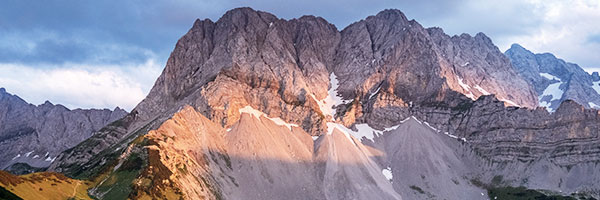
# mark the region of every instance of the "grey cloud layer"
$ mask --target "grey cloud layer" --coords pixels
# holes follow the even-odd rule
[[[540,25],[543,15],[535,4],[522,1],[487,1],[461,0],[453,1],[435,0],[427,1],[405,0],[383,0],[369,1],[351,0],[342,2],[326,0],[287,1],[263,0],[248,2],[229,0],[220,1],[214,0],[196,1],[186,0],[164,1],[152,1],[133,0],[131,1],[34,1],[10,1],[0,8],[0,34],[0,58],[0,62],[34,63],[39,62],[57,63],[64,62],[93,62],[100,63],[143,62],[153,56],[157,56],[158,60],[165,60],[178,37],[184,34],[196,18],[218,19],[225,11],[235,7],[248,6],[273,13],[280,17],[288,19],[310,14],[324,17],[341,29],[349,24],[386,8],[397,8],[406,13],[409,18],[413,18],[427,26],[440,26],[450,34],[483,32],[492,37],[501,49],[507,49],[513,41],[507,41],[511,36],[527,34]],[[16,38],[8,38],[11,34],[27,46],[16,46],[7,43]],[[598,41],[593,36],[590,41]],[[55,37],[47,37],[48,33]]]

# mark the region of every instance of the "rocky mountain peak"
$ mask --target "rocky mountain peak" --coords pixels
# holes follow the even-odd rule
[[[563,101],[569,100],[573,100],[587,108],[600,108],[600,86],[597,86],[600,79],[597,74],[589,74],[576,64],[570,63],[558,58],[550,53],[546,53],[536,54],[517,44],[513,44],[505,53],[511,61],[512,65],[519,74],[535,88],[540,106],[546,107],[549,111],[553,111],[557,109]]]
[[[48,101],[37,106],[31,104],[26,102],[17,96],[7,93],[3,88],[0,92],[0,113],[3,113],[0,117],[0,169],[7,170],[17,173],[28,173],[41,170],[47,167],[54,162],[59,153],[67,149],[92,136],[93,132],[98,130],[110,123],[121,118],[127,114],[123,109],[116,109],[112,111],[106,109],[101,110],[95,109],[77,109],[71,110],[61,105],[55,105]]]
[[[126,114],[127,111],[123,109],[118,106],[114,108],[113,111],[114,112],[125,112]]]
[[[513,43],[509,49],[508,48],[507,52],[511,51],[509,52],[521,52],[518,54],[526,54],[531,53],[531,52],[523,47],[519,44],[517,43]]]
[[[408,18],[406,17],[404,13],[397,9],[386,9],[376,14],[375,16],[379,18],[391,21],[398,21],[401,23],[405,24],[409,22]]]
[[[128,160],[135,158],[147,161],[140,172],[134,183],[151,182],[165,184],[153,188],[152,184],[135,184],[133,195],[144,195],[149,191],[158,191],[148,196],[160,198],[162,188],[191,199],[204,197],[229,199],[397,199],[401,196],[410,199],[475,199],[486,191],[472,183],[477,178],[489,183],[495,176],[506,176],[508,183],[521,183],[556,191],[575,191],[581,189],[577,184],[598,181],[579,179],[570,172],[599,171],[594,167],[568,171],[562,167],[600,160],[593,152],[597,145],[598,113],[566,101],[558,113],[576,112],[570,118],[535,108],[538,104],[537,90],[519,72],[533,72],[548,84],[560,83],[564,77],[540,74],[540,64],[529,59],[532,55],[523,53],[523,62],[536,65],[516,67],[484,34],[449,36],[439,28],[426,29],[397,10],[387,10],[352,24],[340,31],[322,18],[309,16],[286,20],[249,8],[238,8],[228,12],[217,21],[199,20],[177,43],[162,73],[146,98],[128,115],[61,155],[49,169],[80,177],[92,176],[108,170],[107,180],[115,178]],[[530,174],[532,166],[560,171],[561,178],[546,179],[548,174]],[[112,181],[103,181],[92,194],[102,197],[113,191]],[[563,178],[573,178],[574,184],[563,184]],[[554,98],[554,93],[543,98]]]
[[[575,101],[571,100],[564,100],[556,110],[556,113],[560,115],[567,116],[573,115],[575,113],[580,113],[586,108]]]
[[[595,81],[600,81],[600,76],[598,72],[593,72],[592,75],[592,81],[597,82]]]
[[[475,36],[474,38],[477,40],[482,41],[482,43],[494,48],[497,48],[493,43],[491,39],[487,35],[482,32],[478,32]]]
[[[46,100],[44,103],[39,105],[40,106],[52,106],[55,105],[50,102],[51,101]]]
[[[246,28],[250,29],[259,30],[264,29],[269,26],[269,24],[277,20],[277,17],[272,14],[265,12],[255,10],[251,8],[245,7],[240,8],[236,8],[229,11],[224,14],[216,23],[220,24],[223,26],[233,26],[233,28]]]

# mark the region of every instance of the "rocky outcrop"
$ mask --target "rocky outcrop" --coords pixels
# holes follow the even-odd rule
[[[566,62],[549,53],[535,54],[528,50],[517,44],[514,44],[504,53],[510,58],[514,68],[524,79],[534,86],[540,105],[546,107],[549,111],[553,111],[557,109],[563,101],[569,100],[573,100],[587,108],[591,108],[600,109],[600,77],[597,73],[589,74],[576,64]]]
[[[29,170],[39,170],[49,166],[61,152],[78,144],[88,138],[92,136],[93,132],[98,130],[110,123],[121,118],[127,113],[119,107],[112,111],[107,109],[102,110],[92,109],[80,109],[70,110],[61,105],[54,105],[47,101],[43,104],[36,106],[28,103],[17,96],[7,93],[4,88],[0,88],[0,167],[17,172],[19,171],[23,173]],[[17,165],[11,166],[16,163]]]

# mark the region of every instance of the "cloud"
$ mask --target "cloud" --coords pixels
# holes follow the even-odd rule
[[[489,36],[501,50],[506,50],[513,43],[518,43],[534,52],[550,52],[567,61],[579,64],[589,72],[600,67],[600,26],[596,26],[600,18],[600,6],[597,0],[457,0],[453,1],[439,0],[420,1],[416,0],[349,0],[343,2],[328,0],[283,1],[275,0],[259,0],[248,2],[236,0],[176,0],[170,1],[148,0],[113,1],[90,1],[63,0],[43,1],[22,0],[4,2],[0,10],[0,87],[4,87],[27,100],[38,104],[47,99],[71,107],[97,108],[118,106],[130,108],[146,94],[165,63],[178,38],[187,32],[196,18],[209,18],[215,21],[228,10],[238,7],[248,7],[269,12],[285,19],[297,18],[303,15],[321,16],[341,29],[354,22],[388,8],[401,9],[409,18],[415,19],[426,27],[439,26],[451,35],[464,33],[475,34],[482,31]],[[149,70],[148,74],[144,74],[144,70]]]
[[[534,52],[549,52],[567,61],[576,63],[585,68],[589,68],[600,67],[600,57],[597,55],[600,50],[600,43],[594,41],[600,31],[600,26],[597,26],[597,22],[600,21],[600,6],[598,1],[572,0],[553,0],[549,1],[532,1],[532,3],[537,5],[543,16],[540,17],[541,21],[537,27],[529,32],[503,38],[505,45],[508,41],[521,44]]]
[[[36,67],[17,64],[0,64],[0,85],[6,88],[8,92],[16,94],[25,100],[36,105],[48,100],[54,103],[61,104],[71,109],[78,108],[114,108],[118,106],[127,110],[131,110],[138,103],[143,99],[158,76],[161,72],[162,66],[157,65],[152,59],[144,63],[125,66],[107,65],[101,65],[93,66],[89,65],[67,64],[57,67]]]

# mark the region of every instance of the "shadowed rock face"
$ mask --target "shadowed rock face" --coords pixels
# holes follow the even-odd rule
[[[61,105],[54,105],[47,101],[43,104],[36,106],[28,103],[17,96],[7,93],[4,88],[0,88],[0,165],[1,169],[5,169],[15,163],[25,163],[34,168],[45,168],[49,166],[61,152],[76,145],[82,141],[92,136],[93,132],[99,130],[103,127],[127,114],[124,110],[117,108],[113,111],[106,109],[102,110],[92,109],[80,109],[70,110]]]
[[[600,77],[597,72],[591,75],[586,72],[576,64],[566,62],[549,53],[535,54],[517,44],[514,44],[504,53],[510,58],[514,68],[521,76],[533,86],[537,94],[540,105],[548,108],[548,110],[553,111],[557,109],[563,101],[569,100],[573,100],[587,108],[600,108]]]
[[[533,86],[519,76],[509,61],[484,34],[447,37],[439,27],[426,29],[413,20],[408,20],[399,10],[386,10],[350,25],[341,31],[321,18],[310,16],[289,20],[279,19],[271,14],[246,8],[230,10],[217,21],[197,20],[189,31],[178,42],[163,72],[146,98],[118,124],[110,125],[87,140],[60,155],[50,169],[79,177],[95,176],[107,166],[113,167],[129,155],[131,145],[148,152],[148,164],[155,167],[144,174],[158,173],[168,177],[178,174],[178,163],[193,159],[197,163],[183,163],[195,172],[180,174],[182,179],[166,180],[188,187],[180,191],[170,184],[165,184],[166,191],[217,198],[222,195],[235,199],[245,193],[255,179],[262,182],[256,186],[263,191],[250,194],[252,199],[276,198],[280,195],[299,194],[301,189],[314,192],[298,198],[317,199],[327,198],[396,199],[409,192],[421,193],[406,195],[413,198],[432,197],[416,188],[426,189],[432,196],[453,199],[468,199],[480,192],[468,179],[473,178],[489,181],[497,174],[505,175],[509,185],[518,185],[523,181],[501,167],[516,166],[523,175],[534,166],[560,171],[562,178],[578,179],[578,174],[561,173],[570,166],[586,166],[599,160],[594,146],[598,144],[598,111],[587,110],[573,102],[567,102],[553,114],[537,107],[538,100]],[[423,132],[423,124],[388,132],[372,140],[352,139],[348,141],[342,132],[328,132],[331,123],[357,130],[360,123],[378,130],[395,126],[411,115],[426,121],[442,133]],[[538,181],[547,180],[548,174],[527,174],[533,181],[526,185],[565,191],[585,190],[595,178],[570,182],[568,187],[555,179],[546,184]],[[429,168],[423,171],[425,178],[393,179],[392,184],[374,172],[388,168],[392,173],[403,168]],[[296,125],[289,129],[260,123],[239,111],[247,105],[269,116]],[[177,120],[187,104],[193,108],[192,119],[182,120],[186,123],[212,123],[196,127],[183,127]],[[431,155],[423,158],[428,164],[399,164],[423,154]],[[159,143],[139,146],[134,139],[147,136]],[[444,138],[443,131],[466,139],[465,143]],[[291,171],[288,175],[299,182],[281,179],[283,169]],[[411,144],[434,145],[420,148],[408,152]],[[204,137],[209,133],[211,140],[194,141],[195,136]],[[352,181],[371,184],[367,186],[347,184]],[[228,159],[223,153],[240,153]],[[347,160],[354,161],[352,165],[339,165]],[[309,136],[320,136],[315,142],[311,142]],[[334,112],[329,114],[326,106],[333,106]],[[469,192],[464,195],[448,188]],[[183,134],[189,141],[176,139]],[[583,167],[578,169],[589,170],[595,167]],[[437,177],[445,180],[433,183]],[[158,165],[157,154],[163,164]],[[206,127],[213,131],[201,132]],[[287,192],[278,193],[273,188]],[[207,148],[217,149],[211,153]]]

